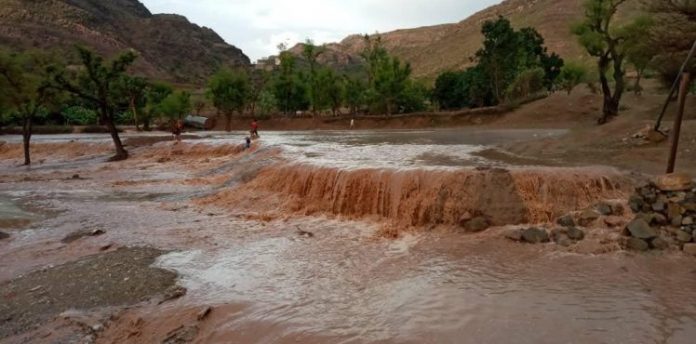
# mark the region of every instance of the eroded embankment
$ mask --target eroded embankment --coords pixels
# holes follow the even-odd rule
[[[606,168],[585,168],[579,169],[557,168],[491,169],[486,168],[451,170],[404,170],[382,169],[344,170],[303,165],[281,164],[265,168],[252,180],[235,189],[228,189],[199,202],[260,213],[264,212],[283,216],[282,212],[306,214],[332,214],[354,219],[371,218],[402,226],[457,225],[465,214],[485,216],[494,226],[529,223],[546,223],[566,212],[585,208],[603,199],[625,198],[632,186],[631,179],[617,170]]]
[[[32,143],[30,149],[32,160],[55,158],[76,158],[95,155],[107,154],[113,150],[113,145],[106,143],[88,143],[75,141],[73,142],[49,143]],[[10,143],[0,142],[0,159],[4,160],[17,159],[23,159],[24,156],[22,144],[16,143]]]

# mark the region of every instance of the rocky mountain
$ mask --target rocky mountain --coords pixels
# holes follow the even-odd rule
[[[135,66],[136,70],[150,77],[177,82],[199,83],[221,66],[250,66],[250,60],[240,49],[228,44],[212,30],[189,22],[185,17],[171,14],[152,14],[139,0],[0,0],[0,46],[17,49],[54,48],[68,52],[76,44],[84,45],[110,56],[127,49],[134,49],[140,56]]]
[[[571,25],[582,18],[584,0],[505,0],[499,4],[481,11],[458,23],[447,24],[394,31],[380,34],[385,47],[393,54],[411,63],[415,76],[433,80],[441,71],[464,68],[471,63],[470,59],[481,46],[482,37],[480,33],[481,25],[488,20],[493,20],[500,16],[508,18],[516,28],[534,27],[542,34],[550,51],[556,52],[566,59],[577,60],[585,60],[589,59],[577,42],[576,38],[571,33]],[[364,47],[364,40],[362,35],[354,35],[346,38],[339,43],[328,44],[320,62],[338,66],[347,63],[359,63],[359,54]],[[629,3],[619,16],[627,17],[635,10],[636,6]],[[291,51],[301,51],[301,45],[297,45]]]

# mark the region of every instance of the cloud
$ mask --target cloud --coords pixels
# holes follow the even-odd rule
[[[384,32],[402,28],[408,28],[460,21],[477,11],[502,0],[348,0],[300,0],[290,1],[268,0],[140,0],[154,13],[175,13],[187,16],[192,22],[214,29],[229,43],[241,48],[253,60],[276,53],[278,44],[284,42],[292,45],[311,37],[317,44],[338,41],[350,34]]]

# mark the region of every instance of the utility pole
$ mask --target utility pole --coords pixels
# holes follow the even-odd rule
[[[686,98],[690,82],[690,73],[686,72],[681,75],[681,79],[679,93],[677,115],[675,119],[673,133],[671,148],[667,170],[667,174],[674,173],[680,137],[681,125],[682,124]]]

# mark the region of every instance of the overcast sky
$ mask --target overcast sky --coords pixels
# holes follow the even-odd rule
[[[277,44],[285,42],[290,46],[311,37],[317,44],[339,41],[349,34],[383,32],[401,28],[409,28],[461,21],[470,15],[502,0],[296,0],[290,1],[270,0],[140,0],[154,13],[174,13],[183,15],[196,24],[212,28],[228,42],[242,49],[253,60],[277,53]]]

